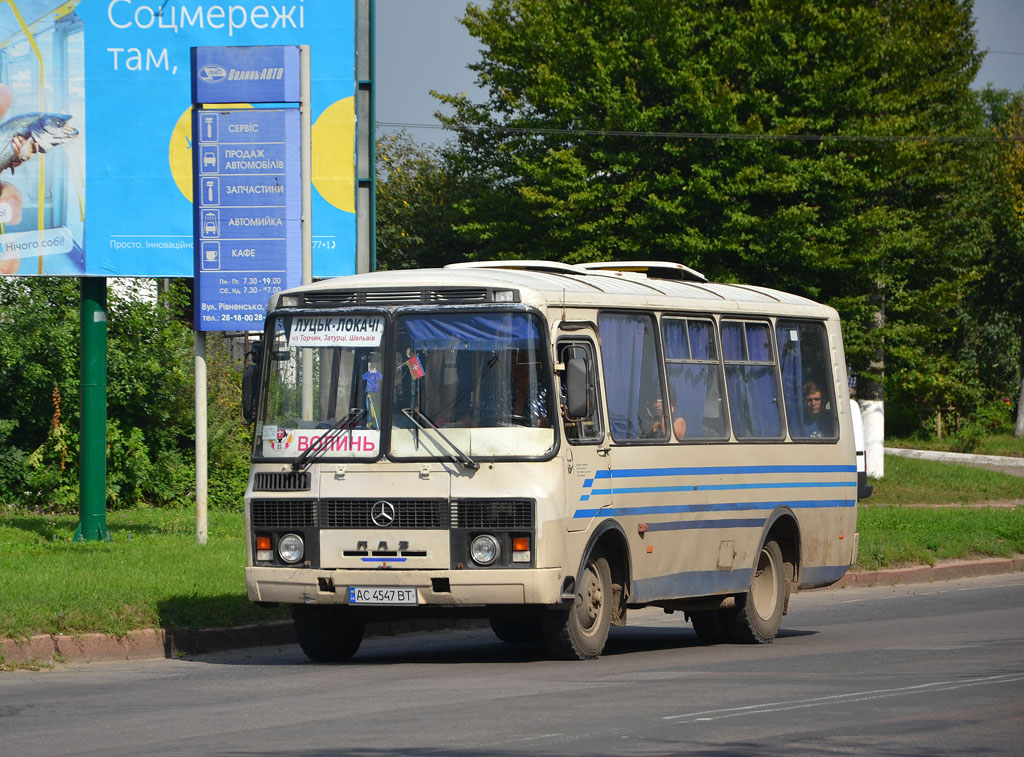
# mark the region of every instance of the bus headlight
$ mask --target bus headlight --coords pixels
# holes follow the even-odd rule
[[[493,564],[497,559],[500,553],[500,546],[498,540],[493,536],[484,534],[475,537],[470,546],[470,553],[473,561],[482,566],[487,566]]]
[[[302,559],[304,552],[304,546],[302,538],[295,534],[290,533],[282,536],[278,543],[278,553],[283,561],[291,564],[298,562]]]

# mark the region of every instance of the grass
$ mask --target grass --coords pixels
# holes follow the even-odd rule
[[[979,454],[1018,457],[1024,457],[1024,438],[1015,437],[1011,434],[993,434],[979,439],[977,445],[970,451],[974,454]],[[892,447],[940,451],[956,451],[957,440],[953,437],[948,436],[941,439],[931,436],[913,436],[901,438],[887,438],[885,442],[887,447]]]
[[[957,504],[972,505],[1005,500],[1024,501],[1024,477],[1017,477],[990,470],[968,466],[887,455],[884,460],[884,478],[871,480],[875,491],[866,504],[882,503],[896,505],[941,504]]]
[[[269,610],[254,605],[246,598],[244,580],[245,550],[242,513],[211,511],[208,518],[208,542],[204,547],[196,544],[194,511],[187,510],[141,509],[109,512],[106,518],[112,542],[71,543],[78,517],[15,514],[0,511],[0,575],[5,586],[0,594],[0,637],[20,638],[35,633],[80,633],[98,631],[122,636],[128,630],[151,627],[174,628],[215,627],[268,621],[285,617],[283,609]]]
[[[119,635],[140,628],[202,628],[266,622],[287,618],[286,608],[262,609],[247,600],[244,583],[244,532],[241,512],[209,511],[208,544],[196,545],[194,511],[144,508],[107,513],[111,542],[71,543],[78,517],[35,515],[0,509],[0,637],[22,638],[35,633],[84,633],[98,631]],[[887,456],[885,479],[874,481],[875,494],[860,507],[858,530],[860,534],[859,568],[870,569],[911,564],[933,564],[936,560],[1024,553],[1024,507],[986,507],[977,505],[996,500],[1024,500],[1024,478],[956,465]],[[951,504],[967,506],[938,508],[900,507],[907,504]]]
[[[1008,557],[1024,552],[1024,508],[961,507],[932,509],[891,506],[867,505],[859,508],[858,529],[860,537],[857,568],[866,570],[924,564],[932,565],[941,559],[965,559],[985,556]]]

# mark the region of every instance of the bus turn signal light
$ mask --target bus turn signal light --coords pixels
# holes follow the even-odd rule
[[[528,536],[512,537],[512,562],[529,562],[531,558],[530,547],[530,539]]]

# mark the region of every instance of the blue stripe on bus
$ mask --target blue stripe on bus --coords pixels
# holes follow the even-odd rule
[[[613,485],[609,488],[592,489],[596,480],[613,480],[617,479],[692,476],[708,476],[795,473],[856,473],[856,465],[777,465],[773,466],[723,466],[597,470],[593,478],[585,479],[580,497],[580,502],[588,502],[593,496],[607,496],[615,494],[641,494],[698,491],[711,491],[837,487],[853,487],[857,484],[852,481],[827,481],[811,482],[803,481],[720,484],[669,485],[649,487],[617,487]]]
[[[716,491],[739,490],[814,488],[831,487],[857,487],[857,481],[821,481],[819,482],[788,482],[766,483],[724,484],[703,484],[676,486],[632,487],[605,489],[594,489],[587,495],[582,495],[580,499],[600,495],[658,493],[704,491]]]
[[[765,522],[765,518],[737,518],[733,519],[698,520],[674,521],[648,524],[648,531],[661,531],[720,528],[744,528],[751,527],[762,528]]]
[[[399,562],[403,562],[407,561],[407,558],[385,558],[363,557],[360,561],[367,562],[377,562],[382,563]]]
[[[594,479],[645,477],[691,475],[721,475],[725,474],[736,475],[775,473],[856,473],[856,464],[848,465],[777,465],[755,466],[721,466],[656,468],[597,470]]]
[[[633,580],[630,601],[643,602],[684,597],[709,596],[744,592],[749,589],[752,577],[752,569],[701,571],[691,571],[643,579]]]
[[[741,511],[774,509],[783,505],[794,509],[815,508],[830,508],[853,507],[857,500],[803,500],[799,501],[734,502],[728,503],[660,505],[592,508],[575,510],[573,518],[588,518],[600,515],[609,516],[667,515],[682,513]]]
[[[751,569],[691,571],[636,580],[632,582],[631,600],[639,603],[684,597],[694,597],[741,593],[749,589],[752,577]],[[848,569],[848,565],[807,567],[801,568],[801,580],[799,588],[806,588],[831,585],[843,577]]]

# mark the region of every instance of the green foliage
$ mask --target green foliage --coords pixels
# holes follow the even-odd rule
[[[970,91],[982,57],[975,43],[970,3],[959,0],[907,0],[867,4],[850,0],[708,2],[644,0],[495,0],[484,6],[468,5],[463,23],[483,48],[480,62],[471,66],[488,97],[476,104],[463,95],[437,95],[452,110],[445,123],[458,131],[458,144],[425,173],[456,166],[460,177],[474,176],[474,191],[450,193],[437,249],[443,257],[457,238],[460,252],[471,258],[537,257],[574,262],[604,259],[669,259],[697,267],[715,279],[763,284],[806,295],[836,306],[843,318],[847,358],[868,396],[883,381],[887,400],[902,405],[910,425],[932,425],[939,412],[967,419],[994,396],[1020,386],[1021,285],[1024,263],[1019,204],[1019,144],[984,141],[995,126],[1015,134],[1014,105],[1006,95]],[[414,192],[401,193],[414,208]]]
[[[1024,458],[1024,439],[1014,436],[1009,432],[987,435],[974,451],[979,454]],[[941,439],[921,432],[906,437],[888,438],[886,442],[886,447],[891,447],[927,450],[952,451],[951,440],[948,436]],[[1024,489],[1020,494],[1024,498]],[[1008,409],[1003,412],[1009,414]]]
[[[476,181],[468,175],[461,173],[451,152],[417,145],[404,131],[396,135],[382,137],[376,144],[377,174],[376,210],[377,214],[377,267],[384,270],[435,267],[465,259],[469,244],[455,228],[459,218],[454,207],[459,200],[475,190]]]
[[[141,502],[169,507],[194,502],[194,391],[192,330],[176,316],[188,310],[188,290],[178,281],[155,303],[139,295],[137,283],[109,291],[107,313],[107,508],[132,508]],[[0,418],[0,503],[32,507],[41,512],[67,513],[77,511],[80,449],[78,282],[70,279],[0,279],[0,382],[10,390]],[[210,505],[240,508],[247,474],[249,431],[239,418],[240,368],[228,354],[219,333],[208,337]]]
[[[19,577],[0,592],[0,637],[22,637],[35,633],[81,633],[97,631],[121,635],[140,628],[207,628],[276,620],[285,617],[285,609],[265,610],[247,600],[244,581],[245,541],[242,512],[210,511],[207,545],[196,544],[194,508],[139,508],[108,513],[111,542],[72,543],[77,519],[71,515],[25,515],[0,509],[0,575]]]
[[[950,508],[930,509],[871,505],[861,507],[858,514],[858,529],[860,536],[857,565],[866,570],[922,564],[932,565],[938,560],[975,558],[981,556],[1011,557],[1024,550],[1024,508]]]
[[[974,505],[998,501],[1024,501],[1024,478],[980,468],[891,455],[885,455],[885,477],[871,480],[875,490],[866,504],[919,505]]]

